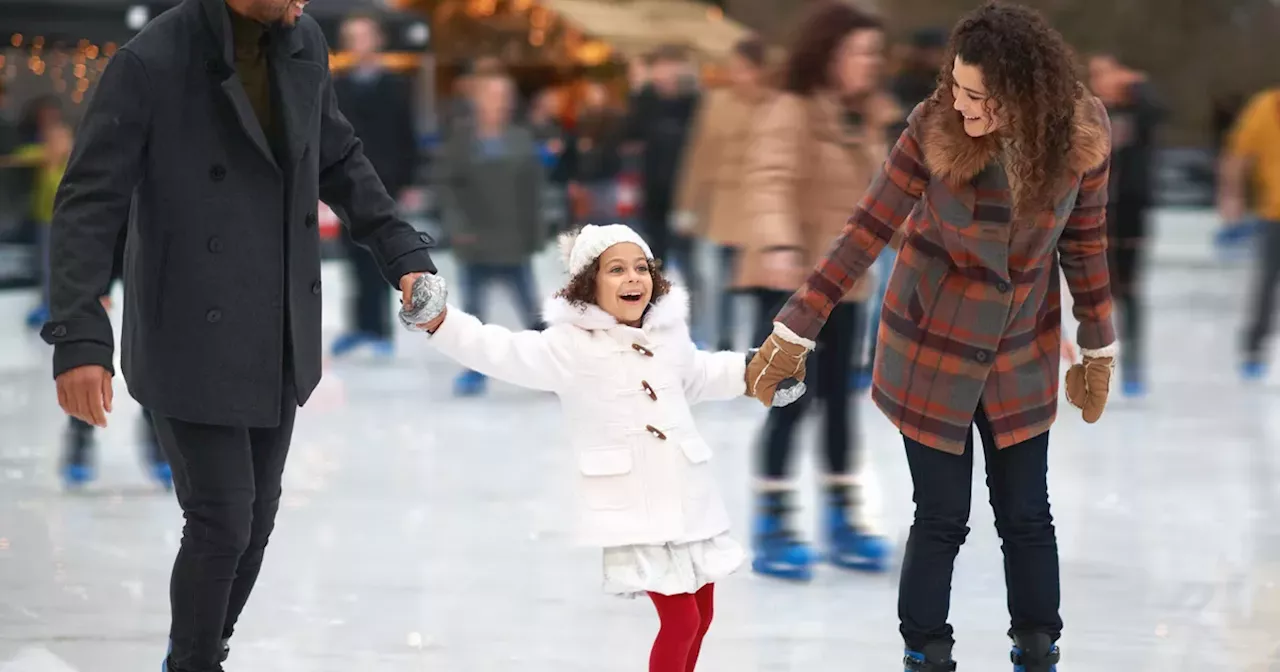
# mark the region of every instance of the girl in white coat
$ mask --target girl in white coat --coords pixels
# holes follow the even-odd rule
[[[746,363],[753,354],[700,352],[689,337],[688,294],[663,278],[645,241],[626,225],[589,226],[560,240],[571,280],[545,307],[546,331],[513,332],[497,325],[487,325],[451,306],[424,327],[436,348],[470,369],[520,386],[557,393],[568,425],[579,474],[578,540],[603,549],[604,590],[623,596],[649,595],[657,609],[661,625],[650,655],[650,672],[692,672],[712,617],[714,582],[739,568],[746,553],[728,534],[730,521],[709,467],[712,451],[694,425],[691,404],[746,395]]]

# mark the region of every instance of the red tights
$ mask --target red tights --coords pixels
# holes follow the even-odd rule
[[[709,628],[713,617],[714,584],[707,584],[693,594],[664,595],[650,592],[649,596],[655,604],[660,620],[660,628],[651,652],[649,672],[694,672],[703,639]]]

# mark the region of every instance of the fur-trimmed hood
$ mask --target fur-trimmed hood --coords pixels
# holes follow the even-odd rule
[[[968,183],[998,157],[1001,150],[998,139],[994,135],[972,138],[964,131],[960,115],[952,109],[952,99],[949,93],[943,92],[936,97],[923,102],[912,115],[910,122],[917,130],[917,137],[929,171],[951,186],[957,187]],[[1072,134],[1072,145],[1068,162],[1069,169],[1074,176],[1078,176],[1100,165],[1108,158],[1110,151],[1110,132],[1104,106],[1093,95],[1086,95],[1076,102]]]
[[[621,326],[615,318],[596,305],[592,304],[581,305],[572,303],[565,298],[557,296],[547,300],[543,310],[543,318],[550,325],[567,324],[589,331],[602,331]],[[641,330],[647,332],[670,328],[680,325],[688,325],[690,298],[687,289],[673,283],[668,293],[652,302],[645,312],[642,321]]]

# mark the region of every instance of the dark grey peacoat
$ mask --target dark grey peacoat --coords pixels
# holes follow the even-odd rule
[[[287,347],[299,403],[305,403],[321,377],[321,281],[317,207],[321,199],[337,212],[357,242],[369,249],[394,287],[405,273],[436,271],[428,252],[435,242],[397,217],[394,206],[335,101],[325,40],[315,21],[305,15],[293,28],[273,27],[269,47],[275,115],[283,122],[278,162],[234,70],[230,23],[224,0],[189,0],[157,17],[115,55],[105,71],[77,132],[77,142],[58,195],[52,231],[51,319],[41,333],[54,347],[54,374],[92,363],[112,370],[113,342],[110,320],[96,299],[108,289],[113,246],[122,227],[127,226],[122,366],[130,394],[151,411],[191,422],[239,426],[278,425]]]

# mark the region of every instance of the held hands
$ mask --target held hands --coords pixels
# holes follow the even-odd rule
[[[746,384],[747,394],[754,397],[767,406],[783,406],[802,396],[805,390],[805,360],[811,348],[808,344],[801,344],[783,337],[779,332],[783,327],[775,324],[775,330],[749,360],[746,372]]]
[[[1082,410],[1083,419],[1088,423],[1095,423],[1101,417],[1108,398],[1110,382],[1114,368],[1114,357],[1092,357],[1087,354],[1083,356],[1083,362],[1071,366],[1066,373],[1066,397],[1071,404]]]
[[[399,316],[401,322],[406,328],[434,333],[443,321],[446,314],[447,286],[444,280],[437,275],[421,273],[410,273],[401,278],[400,284],[402,292],[402,306]]]

